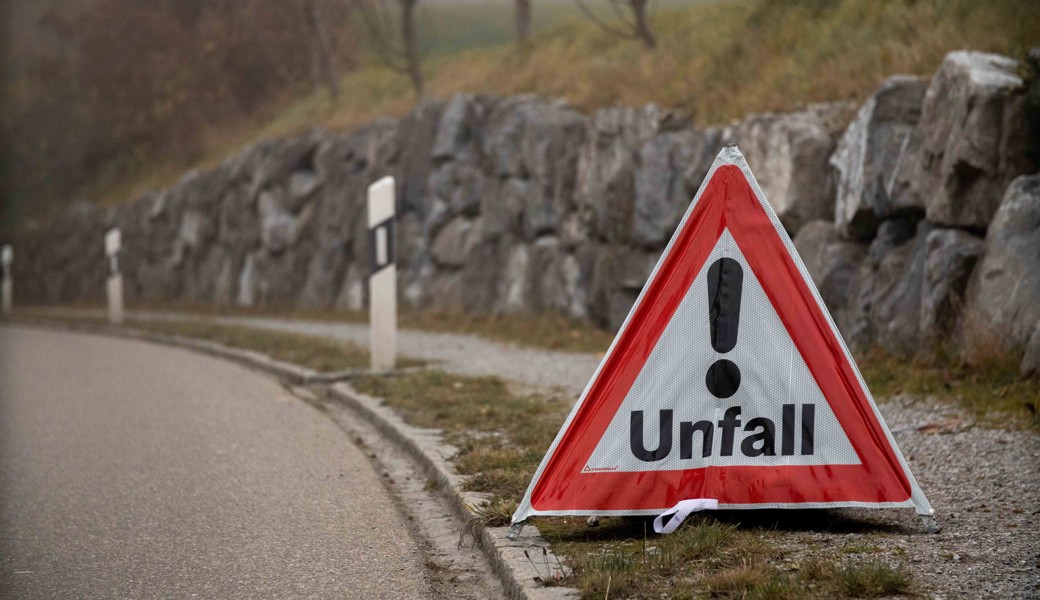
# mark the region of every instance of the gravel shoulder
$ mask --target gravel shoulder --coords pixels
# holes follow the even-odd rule
[[[868,553],[888,561],[905,563],[929,596],[943,598],[1040,598],[1040,464],[1040,437],[1035,432],[999,430],[975,425],[955,407],[933,399],[915,399],[903,396],[882,401],[879,406],[915,476],[936,511],[936,518],[942,529],[939,534],[924,533],[919,520],[911,511],[833,510],[826,528],[810,527],[783,537],[782,545],[791,552],[792,561],[813,552],[834,552],[852,559]]]

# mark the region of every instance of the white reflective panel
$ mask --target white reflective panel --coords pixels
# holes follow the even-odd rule
[[[394,178],[388,176],[382,178],[373,184],[368,189],[368,227],[371,228],[391,217],[395,215],[395,203]]]
[[[123,324],[124,316],[123,287],[122,275],[115,275],[108,278],[106,284],[106,292],[108,304],[108,312],[109,322],[113,324]]]
[[[385,265],[388,261],[388,244],[387,227],[380,227],[374,231],[376,236],[375,243],[375,253],[376,251],[375,262],[377,267]]]
[[[586,466],[592,470],[637,471],[691,469],[712,466],[754,465],[759,466],[837,464],[860,464],[859,459],[779,317],[729,231],[725,230],[665,329]],[[715,351],[711,344],[707,274],[710,265],[723,256],[737,260],[744,270],[736,346],[726,354]],[[672,409],[671,451],[664,459],[648,462],[636,457],[631,448],[631,412],[643,411],[643,448],[652,451],[658,448],[660,409]],[[706,387],[706,374],[710,365],[725,357],[740,368],[740,383],[735,395],[725,399],[715,398]],[[747,456],[741,448],[745,438],[764,430],[760,427],[744,431],[750,419],[765,418],[774,424],[773,455]],[[706,421],[712,423],[712,445],[709,457],[703,457],[702,432],[692,435],[692,457],[680,458],[680,422],[691,422]],[[728,408],[740,406],[740,426],[733,430],[731,455],[722,456],[723,431],[719,424]],[[814,406],[812,454],[802,455],[802,405]],[[785,456],[782,451],[784,404],[794,405],[793,452]],[[763,441],[752,446],[761,450]]]
[[[114,228],[105,233],[105,248],[107,256],[111,256],[117,253],[121,248],[121,233],[118,228]]]
[[[371,276],[369,280],[370,294],[370,339],[371,365],[374,370],[392,370],[396,364],[397,341],[396,298],[396,266],[391,264]]]

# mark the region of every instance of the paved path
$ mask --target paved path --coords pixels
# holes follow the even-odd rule
[[[445,370],[465,375],[491,375],[537,387],[559,387],[577,398],[599,365],[600,356],[592,354],[580,354],[528,348],[468,335],[429,332],[405,329],[398,332],[399,353],[410,357],[439,362]],[[200,320],[272,330],[292,332],[353,342],[364,347],[368,346],[369,329],[367,324],[361,324],[269,317],[212,317],[181,313],[136,311],[128,314],[129,318],[164,320]],[[55,313],[104,316],[104,311],[90,310],[55,309]]]
[[[399,352],[404,355],[426,360],[439,361],[446,370],[466,375],[492,375],[535,386],[563,388],[576,396],[581,393],[599,363],[599,357],[591,354],[578,354],[528,348],[490,340],[471,335],[426,332],[415,330],[401,330],[398,335]],[[248,317],[223,317],[216,320],[222,322],[272,330],[287,331],[351,341],[364,347],[368,345],[369,330],[367,325],[288,319]]]
[[[180,350],[147,343],[0,325],[0,598],[428,598],[429,590],[416,546],[369,461],[328,419],[263,376],[233,364]]]

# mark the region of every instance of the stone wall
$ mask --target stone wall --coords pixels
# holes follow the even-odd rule
[[[681,115],[653,106],[603,109],[587,116],[560,102],[534,96],[500,98],[460,94],[445,102],[426,102],[400,121],[383,120],[347,134],[320,132],[292,139],[260,142],[211,171],[189,173],[176,185],[108,211],[80,202],[54,222],[27,225],[16,239],[16,295],[18,303],[51,303],[101,299],[106,268],[101,247],[104,229],[117,225],[123,232],[122,262],[128,303],[180,301],[221,305],[359,309],[365,305],[368,256],[364,202],[367,185],[387,174],[397,177],[399,288],[404,305],[495,313],[558,312],[613,328],[619,326],[721,146],[737,143],[806,262],[847,341],[858,349],[876,345],[905,354],[925,352],[972,327],[965,352],[981,353],[994,343],[1024,358],[1023,370],[1040,364],[1040,179],[1022,175],[1037,170],[1027,122],[1036,109],[1012,59],[977,53],[951,53],[931,81],[901,75],[885,82],[859,110],[844,104],[816,105],[795,113],[754,115],[726,127],[696,129]]]

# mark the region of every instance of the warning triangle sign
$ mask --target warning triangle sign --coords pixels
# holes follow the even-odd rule
[[[794,247],[736,147],[727,147],[720,153],[600,365],[542,461],[512,521],[516,524],[536,515],[655,515],[694,499],[725,509],[854,507],[911,507],[924,516],[933,512],[906,463]]]

